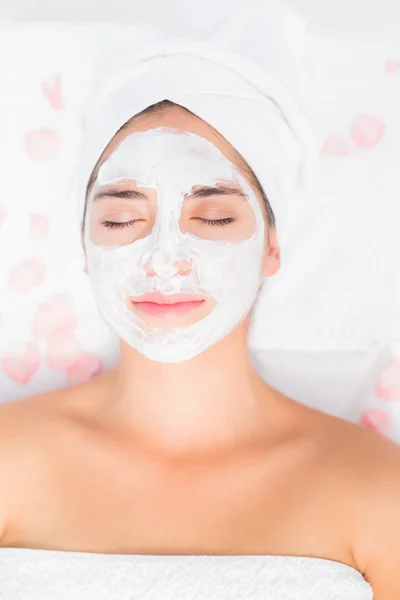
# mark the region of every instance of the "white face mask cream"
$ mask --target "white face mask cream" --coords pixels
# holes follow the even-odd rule
[[[262,280],[261,273],[264,249],[264,219],[258,199],[242,174],[213,144],[195,134],[179,132],[169,128],[162,127],[128,135],[101,166],[88,200],[84,237],[88,270],[96,303],[104,321],[125,342],[151,360],[172,363],[191,359],[229,334],[249,312],[256,298]],[[151,232],[146,236],[126,244],[109,246],[93,243],[90,235],[94,198],[100,187],[122,180],[133,180],[139,188],[153,188],[157,194],[157,212]],[[235,183],[243,191],[254,214],[255,226],[252,235],[243,240],[210,240],[181,230],[180,221],[184,198],[196,186],[215,187],[220,181]],[[157,291],[164,295],[175,294],[192,294],[206,296],[215,300],[215,307],[202,319],[185,327],[154,327],[128,308],[127,299]],[[179,272],[176,265],[184,260],[191,266],[187,273]],[[150,266],[152,275],[147,274]]]

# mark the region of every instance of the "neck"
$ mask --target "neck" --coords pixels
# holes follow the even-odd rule
[[[111,378],[107,404],[108,419],[120,424],[139,447],[150,455],[165,459],[178,459],[215,454],[222,454],[249,447],[260,441],[266,435],[266,406],[268,397],[272,398],[275,394],[258,375],[249,360],[247,340],[247,327],[243,324],[226,338],[193,359],[175,364],[169,364],[151,361],[139,354],[122,341],[120,361]]]

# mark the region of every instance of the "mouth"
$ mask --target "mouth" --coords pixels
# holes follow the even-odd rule
[[[183,315],[195,309],[205,302],[203,298],[193,295],[178,294],[164,295],[158,292],[155,292],[136,297],[129,298],[129,302],[137,311],[145,313],[152,316],[162,317]]]

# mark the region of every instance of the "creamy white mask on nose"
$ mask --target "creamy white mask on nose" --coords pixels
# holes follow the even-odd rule
[[[132,347],[151,360],[169,363],[175,363],[193,358],[229,334],[249,312],[253,305],[262,281],[261,273],[264,245],[264,218],[258,201],[252,189],[238,169],[210,142],[192,133],[184,133],[165,127],[161,127],[142,132],[133,133],[124,139],[100,168],[88,201],[84,238],[89,276],[98,308],[103,319],[114,332]],[[93,198],[99,188],[123,179],[133,179],[139,187],[154,188],[157,192],[157,213],[153,229],[148,236],[125,245],[108,247],[94,244],[89,237]],[[192,191],[193,186],[215,186],[220,181],[235,182],[246,195],[255,216],[255,230],[251,237],[242,241],[217,241],[204,239],[181,230],[179,223],[184,196]],[[152,327],[126,306],[127,297],[139,296],[150,292],[193,294],[209,296],[217,301],[215,308],[201,320],[186,327],[172,328]],[[176,264],[183,259],[191,265],[188,274],[179,273]],[[148,266],[154,274],[148,276]]]

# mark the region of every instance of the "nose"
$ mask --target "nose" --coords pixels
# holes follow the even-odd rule
[[[186,276],[190,274],[192,269],[191,262],[185,259],[181,260],[177,260],[170,264],[160,263],[157,264],[157,261],[151,260],[146,261],[144,265],[145,272],[147,276],[152,277],[157,275],[162,278],[167,278],[172,277],[177,274],[182,276]]]

